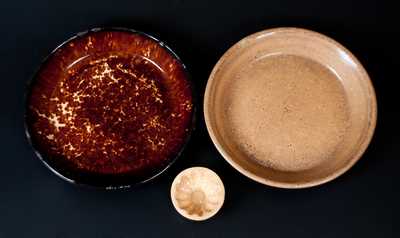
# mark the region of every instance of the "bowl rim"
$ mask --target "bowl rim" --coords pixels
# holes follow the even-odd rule
[[[224,53],[213,68],[210,74],[205,91],[203,104],[204,110],[204,116],[207,129],[214,145],[225,160],[233,167],[242,174],[255,181],[263,184],[278,188],[293,189],[305,188],[317,186],[332,181],[346,172],[359,160],[366,150],[372,139],[376,127],[377,119],[377,103],[375,90],[371,80],[367,72],[358,59],[346,48],[341,44],[329,37],[318,32],[302,28],[294,27],[278,27],[264,30],[248,35],[237,42]],[[210,115],[210,106],[212,103],[210,100],[212,89],[212,87],[217,80],[215,76],[220,67],[227,58],[229,58],[231,52],[235,51],[239,45],[242,47],[248,44],[254,39],[258,37],[274,33],[282,33],[284,32],[290,32],[298,34],[307,34],[332,44],[346,53],[357,66],[365,81],[370,97],[370,108],[368,126],[365,136],[359,148],[346,165],[340,168],[327,176],[313,180],[304,182],[282,182],[258,176],[246,170],[233,160],[231,156],[227,153],[219,141],[211,122]]]
[[[113,190],[130,189],[150,181],[158,177],[170,168],[183,153],[189,142],[196,127],[197,101],[194,84],[188,69],[176,52],[171,49],[167,44],[154,36],[145,32],[125,27],[95,27],[74,34],[55,47],[50,53],[45,56],[34,71],[32,75],[25,85],[24,96],[24,108],[23,117],[25,137],[36,156],[46,167],[60,178],[68,183],[83,187],[87,187],[97,189]],[[105,185],[93,184],[89,182],[80,182],[79,180],[71,178],[66,175],[61,173],[47,162],[48,158],[42,155],[38,148],[34,144],[31,137],[31,133],[27,121],[27,114],[29,106],[29,96],[33,85],[42,67],[58,50],[74,40],[94,32],[124,32],[141,35],[152,40],[168,52],[181,66],[185,75],[185,77],[191,89],[192,103],[192,112],[190,124],[187,129],[189,130],[186,136],[185,140],[182,144],[180,149],[174,157],[168,161],[166,165],[161,167],[161,169],[149,177],[144,176],[144,180],[139,180],[135,182],[115,185]]]

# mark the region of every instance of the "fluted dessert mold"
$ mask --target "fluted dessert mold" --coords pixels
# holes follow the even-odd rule
[[[189,219],[198,221],[205,220],[215,215],[219,211],[223,204],[225,195],[224,185],[218,175],[210,169],[202,167],[192,167],[181,172],[174,180],[171,187],[171,199],[176,210],[183,216]]]

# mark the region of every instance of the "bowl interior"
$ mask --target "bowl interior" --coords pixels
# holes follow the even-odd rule
[[[164,171],[179,155],[187,141],[191,132],[194,115],[191,84],[185,67],[173,52],[161,42],[143,33],[125,29],[96,29],[78,35],[70,39],[54,50],[43,63],[29,86],[26,110],[26,133],[37,154],[47,166],[57,174],[71,182],[99,187],[123,187],[147,181]]]
[[[278,28],[254,34],[240,41],[225,53],[215,67],[209,78],[204,101],[204,110],[207,127],[214,143],[225,159],[238,170],[247,176],[262,183],[278,187],[293,188],[314,186],[329,181],[343,173],[355,163],[367,147],[374,131],[376,119],[376,102],[374,91],[367,73],[355,57],[342,46],[329,38],[311,31],[293,28]]]

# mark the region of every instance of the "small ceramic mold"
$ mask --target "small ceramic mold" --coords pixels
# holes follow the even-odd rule
[[[192,167],[181,172],[174,180],[171,187],[171,196],[172,202],[176,210],[183,216],[191,220],[201,221],[212,217],[218,212],[224,203],[225,191],[223,183],[217,174],[208,168],[200,167]]]

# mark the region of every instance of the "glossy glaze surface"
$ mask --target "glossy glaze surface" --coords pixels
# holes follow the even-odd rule
[[[138,180],[153,176],[167,166],[177,155],[186,141],[191,130],[193,113],[192,89],[183,65],[171,52],[156,41],[143,34],[120,30],[92,31],[71,40],[61,46],[46,60],[33,80],[28,98],[27,126],[33,144],[51,167],[66,177],[74,177],[78,174],[131,176]]]

